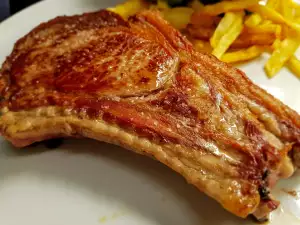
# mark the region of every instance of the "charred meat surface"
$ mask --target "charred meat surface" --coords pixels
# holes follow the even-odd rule
[[[290,158],[292,150],[300,141],[300,118],[297,113],[252,83],[241,71],[221,62],[211,55],[196,52],[187,40],[160,17],[159,12],[145,11],[130,18],[127,22],[113,12],[103,11],[68,17],[59,17],[40,25],[16,43],[13,51],[4,63],[0,72],[0,92],[2,97],[1,106],[0,133],[17,147],[24,147],[36,142],[55,138],[74,137],[85,137],[120,145],[137,153],[151,156],[180,174],[190,183],[216,200],[226,209],[238,216],[246,217],[250,214],[263,219],[279,205],[270,195],[269,191],[281,177],[288,177],[295,171],[291,158],[298,160],[298,153]]]

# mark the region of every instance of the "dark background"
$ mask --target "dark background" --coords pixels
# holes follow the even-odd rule
[[[0,21],[1,21],[26,7],[39,1],[41,0],[0,0]]]

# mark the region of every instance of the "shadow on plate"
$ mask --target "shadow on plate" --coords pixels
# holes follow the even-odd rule
[[[219,225],[249,223],[235,217],[227,212],[217,203],[197,190],[192,186],[187,184],[184,179],[165,166],[149,158],[126,151],[119,147],[90,140],[66,140],[59,150],[50,150],[42,146],[20,149],[16,149],[6,142],[2,142],[2,147],[0,153],[0,167],[5,168],[0,170],[0,177],[7,176],[12,176],[25,171],[30,173],[37,174],[45,179],[53,179],[68,183],[72,187],[79,188],[94,195],[96,199],[100,196],[106,196],[117,201],[151,221],[155,221],[155,224],[168,225],[200,225],[204,224]]]

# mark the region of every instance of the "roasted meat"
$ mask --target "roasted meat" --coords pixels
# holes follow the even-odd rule
[[[159,12],[145,11],[130,18],[126,21],[116,14],[102,9],[102,11],[75,16],[56,18],[37,27],[16,43],[11,55],[7,57],[0,72],[1,111],[0,133],[15,146],[23,147],[42,140],[63,137],[85,137],[120,145],[137,153],[152,157],[179,173],[190,183],[216,200],[226,209],[238,216],[243,217],[253,214],[258,218],[265,218],[269,212],[275,209],[279,203],[270,197],[270,190],[279,178],[291,176],[295,169],[292,160],[297,155],[292,148],[300,143],[300,116],[294,111],[251,82],[243,72],[217,60],[214,56],[196,52],[187,40],[160,17]]]

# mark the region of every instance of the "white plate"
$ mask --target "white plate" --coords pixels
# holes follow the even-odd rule
[[[41,148],[17,150],[0,138],[1,145],[0,150],[0,225],[119,225],[123,224],[138,225],[224,225],[253,224],[248,220],[244,221],[233,216],[225,211],[215,202],[186,183],[181,177],[162,165],[150,159],[125,151],[118,147],[86,140],[77,140],[67,141],[59,150],[51,151]],[[25,10],[0,24],[0,61],[4,60],[11,50],[15,41],[41,22],[63,14],[72,14],[96,10],[113,5],[119,1],[83,0],[47,0]],[[242,67],[244,71],[248,72],[253,80],[300,113],[300,81],[284,70],[275,78],[269,81],[264,74],[261,63],[266,59],[262,58]],[[282,205],[272,216],[271,225],[278,225],[284,224],[295,225],[300,223],[300,201],[280,191],[283,187],[289,190],[300,190],[300,176],[281,183],[275,194],[282,200]]]

